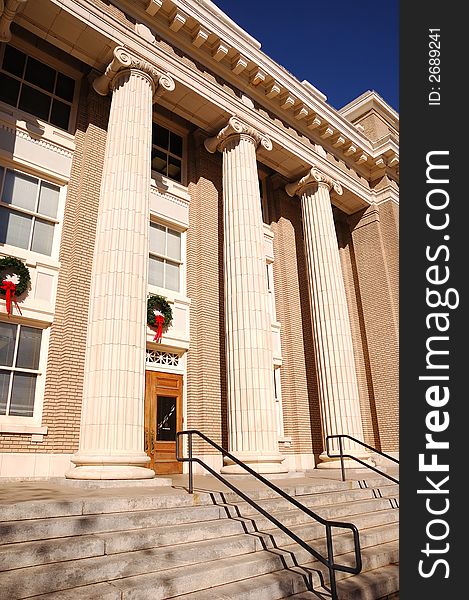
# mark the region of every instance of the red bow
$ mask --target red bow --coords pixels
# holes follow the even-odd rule
[[[7,315],[12,314],[12,302],[13,302],[21,315],[22,315],[21,311],[17,303],[15,296],[16,289],[16,285],[13,281],[9,280],[3,280],[2,283],[1,289],[5,290]]]
[[[157,328],[153,342],[154,341],[158,343],[159,343],[162,337],[162,332],[163,326],[165,319],[164,315],[160,314],[155,314],[155,324]]]

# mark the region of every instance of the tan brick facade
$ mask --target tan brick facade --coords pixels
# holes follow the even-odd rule
[[[171,2],[147,26],[125,13],[125,6],[100,0],[91,0],[87,5],[90,15],[99,10],[109,29],[92,31],[98,21],[90,20],[82,47],[56,49],[33,29],[18,37],[19,47],[29,39],[31,52],[41,52],[41,61],[48,52],[55,69],[69,50],[72,57],[66,67],[77,70],[81,96],[74,101],[78,119],[73,131],[62,132],[74,148],[61,231],[57,292],[50,334],[41,425],[48,433],[15,432],[16,422],[0,436],[0,453],[73,454],[78,448],[83,390],[90,280],[108,120],[112,94],[98,96],[90,82],[112,64],[115,42],[108,34],[114,26],[125,49],[135,51],[133,66],[156,80],[165,72],[175,80],[175,90],[153,97],[157,121],[184,139],[182,181],[151,175],[151,219],[179,233],[187,251],[181,260],[185,282],[171,300],[180,320],[175,336],[164,348],[181,359],[178,373],[184,377],[186,428],[198,428],[223,446],[229,447],[227,380],[225,352],[224,241],[222,156],[205,150],[204,140],[219,133],[233,114],[273,141],[272,148],[258,144],[257,158],[267,179],[268,224],[273,235],[273,265],[276,317],[280,324],[281,384],[284,432],[278,448],[295,465],[294,456],[318,457],[324,450],[313,330],[312,326],[300,196],[289,197],[284,186],[302,177],[314,166],[345,189],[343,195],[335,194],[334,217],[351,327],[365,442],[385,451],[398,450],[398,252],[397,155],[398,115],[371,91],[359,100],[336,112],[332,130],[326,112],[320,116],[321,96],[313,95],[316,108],[304,116],[307,102],[300,104],[298,91],[287,89],[287,74],[280,69],[269,79],[283,81],[281,93],[264,89],[272,80],[252,87],[245,71],[233,72],[233,54],[215,61],[205,46],[194,46],[183,24],[179,46],[177,22],[168,35],[158,33],[159,19]],[[64,185],[68,176],[46,164],[24,170]],[[204,443],[196,443],[195,452],[214,454]],[[296,106],[289,112],[279,100],[287,97]],[[390,143],[379,152],[374,150],[386,137]],[[14,157],[8,161],[20,170],[23,163]],[[55,137],[54,153],[63,150]],[[57,254],[49,255],[50,263],[57,262]],[[26,3],[23,12],[27,16],[31,3]],[[250,181],[255,181],[255,162]],[[158,201],[166,205],[159,213]],[[42,429],[36,424],[28,429]]]

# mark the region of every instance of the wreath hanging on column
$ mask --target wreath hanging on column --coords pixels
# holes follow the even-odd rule
[[[31,278],[29,270],[22,261],[14,257],[8,256],[0,260],[0,293],[5,297],[7,314],[12,315],[12,306],[15,305],[20,315],[22,314],[17,302],[16,298],[24,293],[29,287]]]
[[[166,332],[172,323],[173,315],[171,307],[167,299],[159,295],[153,295],[148,298],[147,305],[147,322],[150,327],[156,329],[155,337],[153,341],[160,343],[163,332]]]

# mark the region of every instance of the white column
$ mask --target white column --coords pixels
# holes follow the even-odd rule
[[[112,95],[99,204],[95,248],[92,268],[79,451],[72,460],[76,467],[67,473],[67,477],[78,479],[138,479],[154,477],[154,471],[144,467],[149,461],[143,447],[144,409],[146,310],[148,257],[152,108],[155,90],[162,77],[150,66],[118,46],[114,52],[114,58],[104,74],[94,82],[95,91],[104,95],[111,89]],[[167,76],[163,82],[166,89],[174,88],[174,83]]]
[[[322,430],[324,438],[328,435],[347,434],[363,441],[363,431],[350,323],[343,277],[330,197],[331,187],[339,194],[343,194],[340,184],[313,167],[307,175],[295,183],[288,184],[285,189],[290,196],[300,195],[311,312],[322,420]],[[367,455],[362,446],[345,441],[343,448],[362,458]],[[331,461],[325,452],[319,457],[323,462],[317,466],[338,466],[337,461]],[[338,448],[338,441],[330,445],[335,452]],[[360,467],[356,461],[349,466]]]
[[[223,157],[224,249],[225,314],[226,322],[226,352],[230,450],[241,460],[260,473],[286,472],[287,468],[282,465],[283,458],[278,449],[278,435],[276,423],[276,411],[273,384],[273,361],[271,319],[268,306],[268,295],[263,226],[255,149],[260,143],[267,151],[272,148],[271,140],[233,116],[227,126],[216,136],[205,141],[208,152],[222,151]],[[226,473],[243,473],[239,466],[227,463],[222,471]]]

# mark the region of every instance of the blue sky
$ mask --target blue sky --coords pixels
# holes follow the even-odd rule
[[[377,4],[375,0],[291,0],[285,3],[272,0],[213,0],[218,7],[262,44],[262,50],[301,80],[306,79],[326,95],[329,103],[336,108],[340,108],[368,89],[376,90],[394,109],[398,110],[398,65],[399,61],[398,0],[387,0]]]

